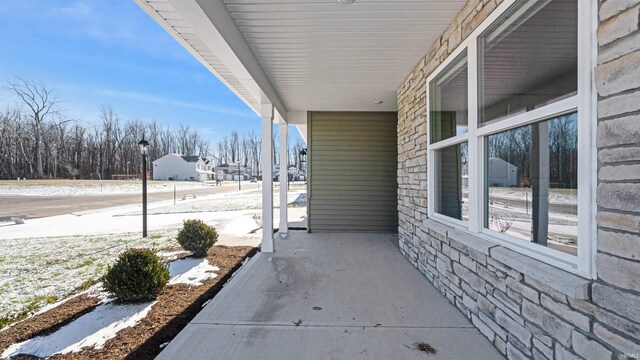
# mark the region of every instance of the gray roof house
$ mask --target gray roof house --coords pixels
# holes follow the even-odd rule
[[[238,176],[240,176],[242,180],[248,180],[251,173],[251,167],[240,164],[241,165],[230,163],[224,163],[214,167],[213,170],[216,175],[216,178],[219,178],[221,180],[238,180]]]
[[[262,214],[264,229],[261,250],[160,354],[161,359],[210,357],[219,358],[425,358],[418,345],[426,341],[438,350],[436,357],[454,359],[608,359],[640,356],[640,36],[639,0],[316,0],[135,0],[138,5],[259,116],[262,126],[262,164],[273,164],[272,125],[279,124],[278,152],[286,159],[288,126],[295,126],[308,143],[308,232],[288,231],[286,186],[280,186],[279,226],[274,226],[273,167],[263,165]],[[492,187],[487,180],[495,176],[488,159],[498,159],[517,168],[519,180],[508,187]]]

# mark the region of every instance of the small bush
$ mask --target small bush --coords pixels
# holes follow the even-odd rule
[[[108,271],[104,278],[104,288],[115,295],[118,299],[124,302],[128,302],[147,301],[156,299],[170,278],[169,270],[162,261],[153,251],[146,249],[129,249],[119,256],[118,260],[113,266],[109,267]]]
[[[208,251],[218,240],[218,234],[215,228],[207,225],[203,222],[199,220],[186,220],[183,227],[178,234],[177,239],[182,248],[193,253],[194,256],[200,258],[205,257]]]

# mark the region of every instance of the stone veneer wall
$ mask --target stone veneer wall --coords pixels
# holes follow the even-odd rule
[[[597,150],[598,154],[597,221],[598,227],[597,280],[584,279],[489,242],[443,225],[427,218],[427,190],[426,77],[503,1],[499,0],[470,0],[455,20],[408,77],[398,91],[398,181],[399,243],[402,254],[416,267],[509,359],[533,358],[538,359],[599,359],[640,358],[640,35],[639,26],[640,0],[598,0],[598,63],[595,73],[598,98]]]

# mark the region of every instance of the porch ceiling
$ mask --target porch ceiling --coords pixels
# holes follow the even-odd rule
[[[344,5],[332,0],[135,0],[161,25],[251,107],[257,111],[262,97],[272,101],[280,113],[286,118],[286,112],[314,110],[341,111],[391,111],[397,109],[396,90],[415,65],[448,26],[467,2],[466,0],[356,0],[354,4]],[[383,104],[375,105],[381,99]]]

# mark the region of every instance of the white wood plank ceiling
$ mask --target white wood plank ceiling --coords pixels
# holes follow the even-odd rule
[[[455,1],[401,0],[397,1],[381,0],[356,0],[353,4],[343,5],[334,0],[225,0],[226,6],[242,34],[274,86],[281,96],[288,111],[305,110],[397,110],[396,91],[420,59],[448,26],[465,4],[465,0]],[[380,106],[373,103],[379,100],[385,101]]]
[[[406,77],[444,31],[467,2],[466,0],[355,0],[354,4],[344,5],[335,0],[195,0],[199,3],[222,1],[236,26],[288,111],[324,110],[329,111],[350,111],[397,110],[396,91]],[[146,0],[209,65],[241,96],[248,89],[239,88],[224,63],[216,62],[216,49],[208,48],[197,40],[207,35],[192,32],[188,23],[182,23],[180,14],[175,12],[165,0]],[[377,105],[373,103],[380,100],[384,103]]]

